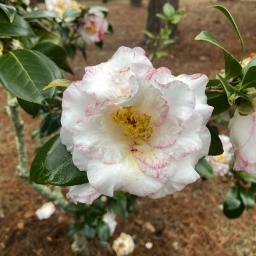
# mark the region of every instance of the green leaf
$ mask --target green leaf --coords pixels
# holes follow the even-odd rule
[[[96,231],[98,236],[101,241],[107,241],[110,237],[111,235],[109,226],[106,223],[102,222],[97,226]]]
[[[40,19],[47,18],[52,18],[57,16],[53,13],[48,11],[36,10],[32,10],[34,11],[29,12],[24,15],[24,18],[28,20]]]
[[[251,66],[247,69],[245,74],[244,75],[242,82],[242,87],[243,89],[249,87],[248,85],[252,83],[255,83],[256,79],[256,64],[255,66]]]
[[[218,76],[219,80],[220,80],[221,84],[227,95],[229,104],[232,105],[234,105],[235,104],[237,99],[240,98],[242,98],[249,101],[250,100],[247,95],[246,95],[242,92],[238,90],[238,89],[234,87],[230,84],[229,83],[226,79],[220,76]]]
[[[245,208],[241,199],[240,196],[238,187],[231,187],[228,192],[226,196],[226,199],[224,203],[223,211],[225,215],[229,218],[238,218],[243,213],[244,209]]]
[[[53,113],[48,113],[44,118],[40,126],[40,137],[43,137],[48,136],[59,130],[59,129],[61,126],[60,120],[61,118],[60,114],[55,112],[51,112]]]
[[[113,211],[115,215],[120,216],[124,216],[125,218],[128,214],[127,207],[127,200],[126,195],[122,192],[116,192],[114,196],[115,197],[110,198],[109,201],[109,208]]]
[[[224,152],[222,143],[219,137],[219,133],[217,128],[214,126],[207,125],[208,130],[209,129],[211,136],[211,142],[209,151],[209,155],[213,156],[220,155]]]
[[[85,225],[83,232],[86,238],[90,240],[94,238],[95,238],[96,234],[96,230],[95,228],[88,225]]]
[[[175,8],[169,3],[165,3],[163,7],[163,12],[165,16],[170,17],[174,15],[175,13]]]
[[[68,87],[71,83],[71,81],[66,79],[58,79],[56,80],[55,80],[50,83],[45,87],[44,86],[43,90],[47,90],[51,88],[60,87]]]
[[[76,185],[83,184],[87,182],[86,172],[79,171],[77,167],[74,166],[71,155],[63,144],[61,144],[60,139],[54,138],[50,140],[39,149],[34,160],[33,161],[30,173],[30,180],[40,184],[47,184],[61,186],[71,186]]]
[[[241,199],[245,207],[245,208],[250,209],[248,208],[253,208],[255,201],[254,197],[254,193],[250,190],[244,187],[239,187],[239,191]]]
[[[236,171],[238,172],[234,172],[235,176],[245,181],[249,182],[256,183],[256,175],[249,174],[248,172],[244,171]]]
[[[211,166],[205,158],[204,158],[200,160],[199,160],[195,168],[199,175],[204,178],[208,179],[214,176],[214,172]]]
[[[46,43],[41,43],[35,46],[34,49],[35,50],[36,50],[43,53],[44,54],[57,64],[60,68],[66,71],[71,72],[71,69],[67,61],[67,53],[65,49],[60,46],[59,45],[48,42],[44,42]]]
[[[238,25],[237,25],[235,20],[232,15],[229,11],[228,9],[221,5],[215,5],[214,8],[215,8],[223,13],[227,18],[231,24],[235,31],[239,39],[241,46],[243,54],[244,54],[246,49],[245,50],[245,45],[239,29]]]
[[[52,81],[61,78],[62,74],[58,67],[47,57],[41,53],[36,51],[26,50],[18,50],[7,53],[0,58],[0,81],[8,91],[16,97],[27,101],[40,104],[44,99],[52,96],[54,90],[42,91],[42,89]]]
[[[225,76],[228,78],[236,77],[241,75],[242,73],[242,68],[240,63],[231,55],[224,51],[225,69]]]
[[[214,107],[213,114],[214,115],[216,115],[226,111],[230,106],[228,100],[227,101],[227,96],[225,92],[213,92],[209,91],[208,93],[207,91],[207,102],[209,105]]]
[[[0,8],[7,16],[11,24],[14,20],[14,19],[16,12],[16,8],[14,7],[15,6],[7,5],[0,3]]]
[[[225,73],[227,77],[230,77],[237,76],[241,75],[242,69],[241,65],[240,64],[232,54],[223,46],[213,34],[207,31],[202,31],[202,32],[198,34],[195,38],[195,40],[199,40],[208,42],[216,46],[224,51],[225,65]]]
[[[4,11],[0,9],[0,38],[22,37],[25,36],[33,36],[34,34],[28,22],[20,16],[17,14],[14,15],[14,18],[12,22],[11,23],[8,17]]]
[[[36,35],[38,38],[38,43],[48,43],[59,44],[61,40],[60,39],[60,35],[54,32],[48,30],[43,27],[38,27],[33,29]]]
[[[33,116],[31,117],[36,117],[38,115],[41,108],[41,105],[39,104],[34,103],[27,101],[17,98],[19,104],[22,109],[29,114]]]

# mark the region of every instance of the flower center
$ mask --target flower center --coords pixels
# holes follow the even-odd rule
[[[86,25],[85,29],[87,33],[91,34],[95,34],[97,31],[95,22],[91,21],[88,21],[90,22]]]
[[[141,113],[137,111],[134,107],[123,107],[121,108],[116,110],[112,113],[112,117],[115,122],[121,127],[124,135],[125,136],[133,140],[140,140],[146,142],[150,139],[151,136],[153,131],[153,127],[151,121],[151,116],[144,113]]]

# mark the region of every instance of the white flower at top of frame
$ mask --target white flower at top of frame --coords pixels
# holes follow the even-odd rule
[[[44,204],[35,212],[37,213],[35,213],[38,219],[41,220],[47,219],[51,217],[54,213],[56,210],[55,205],[51,202],[49,202]]]
[[[89,183],[82,185],[71,187],[68,195],[72,200],[86,203],[90,203],[101,195],[113,196],[114,191],[125,191],[143,197],[159,198],[182,189],[187,185],[197,180],[199,176],[195,170],[195,166],[199,159],[207,155],[210,143],[210,134],[206,126],[213,110],[207,103],[205,88],[208,81],[207,77],[201,74],[173,76],[167,68],[154,69],[142,48],[133,48],[121,47],[109,61],[92,67],[86,67],[83,81],[75,82],[66,89],[63,95],[61,124],[61,141],[67,148],[71,152],[74,164],[82,171],[86,171]]]
[[[105,15],[99,10],[101,9],[94,7],[96,8],[91,8],[87,14],[85,14],[83,19],[79,30],[82,37],[87,43],[95,43],[103,41],[105,34],[107,31],[109,26],[108,22],[105,17]]]
[[[118,256],[123,256],[131,254],[134,250],[135,248],[135,244],[133,239],[130,235],[125,233],[121,233],[121,234],[118,238],[114,240],[112,247],[115,252],[117,255]]]
[[[207,159],[211,164],[213,168],[215,176],[216,175],[222,176],[227,175],[230,169],[230,165],[233,159],[234,155],[232,144],[229,137],[225,135],[219,135],[221,141],[223,146],[223,150],[224,150],[223,154],[216,156],[208,156]]]
[[[60,17],[62,17],[65,11],[69,9],[80,9],[80,4],[77,2],[73,0],[45,0],[45,2],[47,10],[53,13],[54,13]]]
[[[117,224],[115,217],[115,216],[112,212],[108,212],[104,214],[102,219],[104,223],[105,223],[109,226],[110,232],[110,233],[112,236],[116,228]]]
[[[256,152],[255,148],[256,142],[256,112],[252,113],[248,115],[240,115],[237,109],[234,115],[230,122],[229,129],[230,127],[230,138],[235,150],[235,160],[234,169],[240,171],[246,171],[253,174],[256,174]]]

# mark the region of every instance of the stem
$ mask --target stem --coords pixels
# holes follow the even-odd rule
[[[53,202],[57,205],[61,207],[61,208],[65,210],[66,206],[68,205],[68,201],[65,198],[62,193],[61,188],[56,189],[56,188],[53,190],[52,191],[49,187],[42,185],[34,183],[33,183],[30,185],[42,195],[46,197],[48,199]]]
[[[25,142],[24,127],[24,123],[20,114],[19,107],[17,99],[8,92],[7,91],[8,99],[8,107],[7,105],[8,114],[13,125],[15,132],[16,144],[16,148],[18,157],[17,174],[18,176],[23,177],[28,181],[29,176],[27,150]],[[32,183],[31,186],[42,195],[48,199],[53,202],[67,212],[66,206],[70,203],[64,198],[61,187],[55,187],[51,190],[48,186]],[[89,251],[87,243],[85,237],[80,234],[76,234],[74,237],[74,241],[72,245],[72,250],[78,253],[83,256],[89,255]]]
[[[19,107],[17,99],[8,92],[7,93],[8,98],[7,103],[8,104],[7,109],[8,115],[9,115],[13,125],[15,132],[16,147],[17,151],[18,159],[17,172],[18,176],[24,177],[28,177],[29,176],[28,169],[27,150],[24,137],[24,123],[22,119],[19,111]]]

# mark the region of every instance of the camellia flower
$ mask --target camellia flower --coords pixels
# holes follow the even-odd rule
[[[230,122],[230,138],[235,150],[235,160],[234,169],[237,170],[247,171],[254,174],[256,173],[256,153],[255,149],[256,137],[256,112],[252,113],[248,115],[240,115],[237,110],[234,116]]]
[[[89,11],[84,17],[80,27],[80,33],[84,40],[88,43],[95,43],[103,41],[105,33],[107,32],[109,25],[100,7],[91,7]]]
[[[72,154],[74,164],[82,171],[86,171],[89,183],[71,187],[68,195],[72,200],[86,203],[90,203],[101,195],[113,196],[114,191],[125,191],[135,195],[145,197],[158,198],[182,189],[188,184],[197,180],[199,176],[195,170],[195,166],[199,159],[208,154],[210,142],[210,135],[206,124],[212,112],[212,107],[208,106],[205,91],[208,78],[203,74],[173,76],[167,68],[154,69],[150,61],[145,55],[143,49],[137,47],[133,49],[121,47],[109,61],[95,66],[86,68],[83,80],[72,84],[65,90],[63,96],[61,121],[62,125],[60,137],[62,142]]]
[[[134,241],[132,237],[128,234],[124,233],[120,233],[122,234],[115,240],[114,240],[112,248],[116,252],[117,256],[123,256],[131,254],[134,251],[135,247]]]
[[[60,17],[62,17],[65,11],[69,9],[80,9],[80,4],[77,2],[73,0],[45,0],[45,2],[47,10],[56,14]]]
[[[214,172],[215,175],[219,175],[222,176],[226,175],[229,171],[230,169],[230,165],[232,161],[234,154],[232,144],[229,137],[225,135],[219,135],[221,141],[223,146],[224,151],[221,155],[213,156],[208,156],[207,159],[211,164],[213,168]]]

